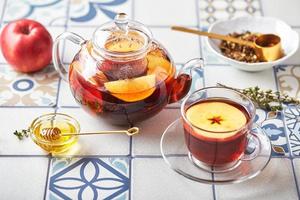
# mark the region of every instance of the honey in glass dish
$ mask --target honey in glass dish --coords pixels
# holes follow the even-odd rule
[[[171,59],[166,55],[165,50],[161,48],[154,41],[149,50],[143,54],[135,57],[125,58],[115,58],[98,60],[87,59],[86,53],[93,54],[93,48],[91,44],[87,43],[85,48],[83,48],[75,57],[70,66],[69,75],[70,88],[77,102],[81,104],[85,109],[94,115],[100,116],[114,124],[124,124],[124,121],[131,125],[136,121],[146,119],[156,114],[170,102],[170,95],[174,100],[178,95],[178,99],[187,93],[190,87],[191,79],[189,75],[183,74],[177,77],[176,92],[172,95],[172,87],[174,88],[175,67],[171,63]],[[119,38],[117,41],[109,41],[104,45],[109,51],[123,53],[136,51],[141,47],[138,40],[123,40]]]
[[[80,131],[80,127],[77,121],[73,118],[67,115],[59,113],[51,113],[49,114],[43,115],[35,119],[30,127],[31,133],[30,135],[33,141],[40,147],[46,151],[53,154],[60,154],[65,152],[72,148],[78,141],[78,135],[65,136],[61,136],[56,139],[48,139],[41,134],[44,129],[49,129],[58,128],[61,134],[78,134]]]
[[[185,138],[187,146],[192,155],[198,160],[208,165],[215,166],[220,166],[237,161],[242,157],[247,144],[247,134],[244,134],[249,131],[246,125],[250,121],[250,116],[246,109],[241,105],[233,101],[224,99],[214,98],[202,100],[191,105],[185,110],[186,118],[188,122],[184,121],[184,126]]]

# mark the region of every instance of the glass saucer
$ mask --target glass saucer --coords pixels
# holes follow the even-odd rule
[[[269,139],[262,129],[258,127],[254,127],[252,130],[259,142],[259,144],[251,142],[251,136],[245,153],[255,151],[255,145],[260,145],[260,150],[256,152],[256,157],[251,160],[244,159],[240,159],[235,166],[221,172],[215,173],[216,172],[211,172],[201,167],[192,161],[191,157],[185,143],[184,133],[183,126],[181,119],[177,119],[171,124],[167,128],[163,134],[161,139],[160,146],[162,155],[165,161],[174,171],[187,178],[194,181],[203,183],[214,184],[218,184],[239,183],[252,178],[256,176],[266,167],[270,160],[271,156],[271,144]]]

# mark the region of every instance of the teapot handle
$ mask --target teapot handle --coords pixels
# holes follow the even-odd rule
[[[185,63],[183,67],[181,68],[176,77],[173,84],[168,103],[170,104],[178,101],[185,97],[186,95],[189,91],[191,86],[192,80],[192,71],[196,70],[197,69],[203,70],[204,62],[205,61],[201,58],[195,58]]]
[[[64,40],[69,40],[74,43],[78,45],[82,45],[85,41],[82,37],[74,33],[70,32],[64,32],[57,37],[53,45],[52,53],[53,61],[54,66],[56,70],[59,74],[63,80],[68,81],[68,67],[64,65],[60,57],[59,44]]]

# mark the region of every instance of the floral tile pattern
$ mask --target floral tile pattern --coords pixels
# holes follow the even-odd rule
[[[54,66],[49,66],[43,70],[32,74],[25,74],[16,72],[7,65],[0,65],[0,106],[55,106],[56,104],[58,85],[58,76],[53,67]]]
[[[11,21],[23,18],[27,18],[36,20],[47,26],[64,26],[66,23],[67,10],[67,6],[68,0],[17,0],[19,1],[11,0],[7,0],[7,5],[5,11],[4,19],[3,20],[5,24]]]
[[[285,113],[285,120],[286,128],[289,140],[291,152],[292,152],[292,155],[299,156],[300,156],[300,113],[300,107],[292,106],[288,107],[286,107],[285,110],[284,115]]]
[[[49,181],[49,189],[48,200],[65,199],[117,199],[122,200],[129,199],[129,189],[130,185],[129,174],[129,160],[126,158],[80,158],[82,159],[74,158],[53,158],[51,162],[51,169]]]
[[[291,96],[299,99],[300,97],[300,66],[294,65],[290,66],[279,66],[275,68],[276,76],[277,74],[278,85],[279,91],[282,93],[287,94]]]
[[[236,17],[249,15],[254,16],[260,16],[261,14],[261,10],[259,2],[259,0],[225,0],[227,1],[221,0],[198,0],[199,12],[200,26],[202,27],[206,27],[210,24],[218,20],[222,19],[222,20],[231,18]]]
[[[69,20],[68,25],[92,26],[97,26],[113,19],[117,12],[121,11],[127,13],[130,18],[131,14],[131,5],[132,1],[126,0],[113,0],[109,1],[101,0],[71,0],[70,5],[70,9]]]
[[[288,156],[289,151],[284,127],[283,118],[283,113],[281,112],[276,112],[278,113],[273,112],[269,112],[259,109],[257,111],[255,120],[258,125],[260,125],[269,137],[273,145],[279,146],[283,148],[285,156]],[[278,153],[276,153],[273,148],[272,152],[272,156],[282,156],[282,154]]]

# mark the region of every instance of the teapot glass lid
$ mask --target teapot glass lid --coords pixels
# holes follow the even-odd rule
[[[136,54],[143,52],[148,49],[148,45],[149,45],[152,39],[152,33],[147,27],[140,23],[135,21],[129,20],[127,15],[124,13],[120,13],[115,16],[114,20],[105,24],[101,26],[94,32],[92,40],[94,46],[97,50],[106,54],[110,54],[112,55],[117,54],[121,55]]]

